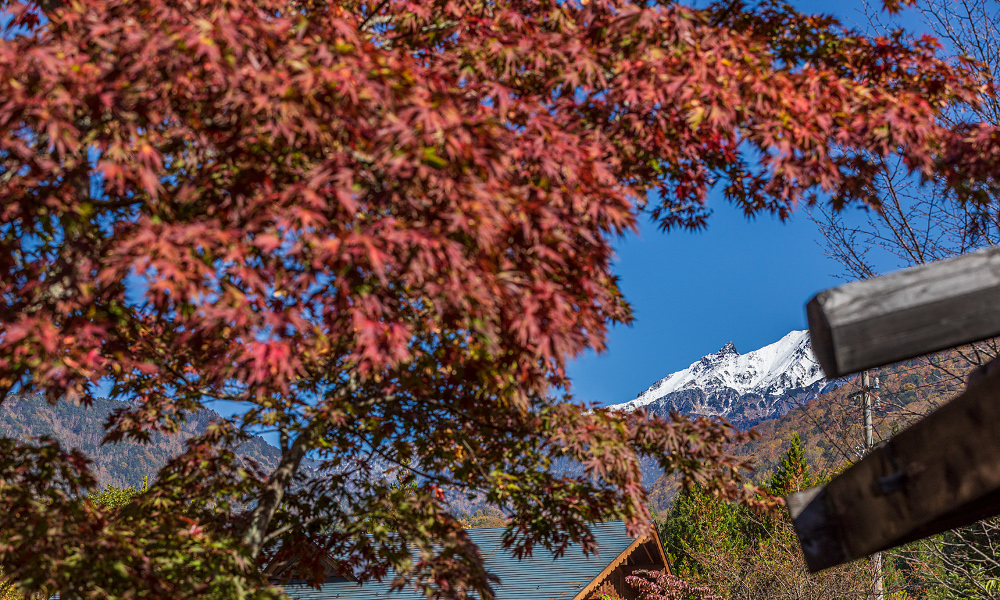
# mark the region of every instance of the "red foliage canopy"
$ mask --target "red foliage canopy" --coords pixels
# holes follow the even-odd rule
[[[631,0],[423,0],[419,1],[159,0],[43,2],[45,17],[32,5],[0,0],[13,19],[0,47],[0,391],[34,390],[87,403],[104,377],[119,397],[135,399],[108,423],[110,441],[174,429],[185,415],[216,399],[245,403],[235,429],[280,428],[285,445],[278,470],[234,484],[223,432],[194,441],[149,493],[169,498],[229,494],[253,509],[224,518],[196,511],[189,518],[236,557],[294,553],[305,571],[318,574],[320,554],[331,551],[369,577],[416,556],[405,576],[451,596],[489,588],[477,553],[443,505],[441,488],[480,494],[514,514],[511,543],[521,550],[588,540],[586,522],[621,517],[640,530],[648,518],[637,462],[645,454],[723,493],[738,495],[737,459],[722,450],[732,431],[721,423],[590,412],[552,393],[568,390],[565,361],[588,349],[602,349],[608,324],[631,320],[611,269],[611,239],[631,230],[644,209],[666,228],[703,226],[706,193],[716,187],[747,212],[786,215],[799,201],[874,202],[867,183],[893,153],[926,179],[947,172],[947,182],[967,196],[977,193],[963,166],[975,140],[937,120],[949,103],[973,103],[984,90],[972,65],[942,61],[930,39],[869,39],[778,3],[716,3],[703,10]],[[103,571],[153,577],[135,558],[73,563],[71,540],[0,534],[0,562],[21,580],[99,595]],[[31,520],[61,523],[84,511],[69,496],[58,502],[25,505],[27,493],[0,500],[0,533]],[[88,482],[84,466],[49,471],[0,458],[0,484],[35,489]],[[396,486],[378,475],[375,463],[422,475],[417,486]],[[580,476],[553,466],[558,458],[584,464]],[[177,520],[146,521],[168,538]],[[60,452],[20,444],[20,456]],[[171,594],[197,594],[181,576]],[[305,455],[323,462],[320,471],[300,467]],[[973,172],[986,181],[992,172],[981,159]],[[119,534],[119,550],[140,538]]]

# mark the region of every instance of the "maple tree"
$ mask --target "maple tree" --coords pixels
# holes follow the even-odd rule
[[[321,577],[328,554],[363,578],[390,574],[439,595],[491,594],[479,554],[445,504],[445,490],[479,494],[511,516],[508,539],[516,553],[579,542],[591,548],[588,522],[621,517],[634,533],[651,528],[638,464],[644,455],[721,497],[754,499],[740,483],[746,463],[724,449],[737,434],[723,422],[589,411],[570,397],[565,363],[588,349],[603,350],[608,326],[632,320],[611,268],[612,243],[646,211],[665,228],[705,226],[712,188],[747,212],[787,216],[798,202],[878,202],[868,183],[889,155],[923,178],[942,177],[961,197],[976,201],[989,181],[996,135],[990,127],[950,126],[937,118],[948,105],[976,103],[983,89],[972,62],[940,59],[933,40],[894,35],[876,40],[844,29],[832,18],[803,15],[784,4],[720,2],[703,9],[644,1],[399,0],[43,1],[40,5],[0,0],[8,18],[0,57],[0,392],[35,391],[88,404],[104,380],[125,403],[106,424],[109,443],[172,430],[207,403],[226,400],[246,409],[191,443],[126,510],[109,513],[84,498],[95,483],[83,455],[50,441],[4,443],[0,469],[0,565],[28,590],[57,589],[79,597],[179,597],[273,593],[250,565],[289,559],[303,577]],[[244,435],[277,429],[283,458],[270,473],[240,461],[232,450]],[[567,459],[585,466],[578,476],[557,468]]]

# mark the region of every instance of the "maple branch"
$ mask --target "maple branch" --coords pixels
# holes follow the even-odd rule
[[[262,492],[257,505],[250,514],[248,526],[241,540],[252,558],[256,558],[260,553],[268,537],[267,530],[283,498],[284,494],[295,475],[303,459],[322,429],[327,423],[322,419],[316,418],[310,423],[283,452],[278,465],[271,474]],[[332,399],[347,399],[358,391],[360,384],[356,375],[351,375],[346,383],[333,395]],[[394,395],[390,394],[370,398],[358,405],[369,406]]]
[[[127,198],[122,198],[115,200],[102,200],[90,197],[88,201],[96,207],[104,209],[112,209],[125,208],[145,203],[145,199]]]
[[[490,422],[480,419],[452,405],[429,399],[422,399],[422,402],[426,405],[440,410],[457,418],[462,419],[481,428],[491,430],[502,433],[513,433],[516,429],[509,427],[502,427]]]
[[[472,448],[465,439],[461,439],[462,443],[468,451],[470,455],[473,459],[473,463],[485,481],[489,479],[489,477],[485,470],[483,469],[480,458],[476,454]]]
[[[48,16],[53,11],[58,8],[62,7],[65,3],[61,0],[35,0],[36,5]]]
[[[292,525],[286,525],[277,529],[266,536],[265,535],[264,542],[269,543],[274,540],[278,538],[292,529]]]
[[[470,486],[463,482],[457,481],[452,478],[443,475],[426,472],[412,466],[412,464],[407,464],[395,459],[374,447],[372,453],[401,468],[409,471],[427,480],[432,481],[459,488],[469,488]]]
[[[289,445],[289,434],[287,426],[282,425],[279,429],[279,447],[283,454],[288,451]]]
[[[258,503],[250,515],[250,523],[244,533],[242,540],[249,552],[250,557],[254,559],[260,554],[267,536],[266,532],[283,498],[285,491],[292,480],[310,446],[312,435],[320,422],[315,421],[297,437],[294,443],[283,453],[278,465],[269,478]]]
[[[396,42],[410,38],[417,33],[423,34],[441,31],[454,27],[459,24],[457,21],[451,20],[446,20],[441,23],[422,27],[419,31],[415,31],[397,36],[393,38],[388,38],[386,42],[391,45]]]
[[[388,4],[388,0],[382,0],[378,6],[374,8],[368,16],[361,23],[358,28],[359,32],[365,31],[370,21]],[[380,24],[379,22],[375,22],[371,24],[374,25]]]

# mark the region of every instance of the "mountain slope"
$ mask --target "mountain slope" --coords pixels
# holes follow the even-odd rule
[[[672,411],[695,416],[714,416],[726,418],[738,428],[747,429],[763,420],[781,416],[793,408],[804,404],[821,393],[835,388],[840,383],[826,380],[812,352],[807,331],[792,331],[775,343],[741,355],[731,341],[717,352],[704,357],[689,366],[658,381],[631,401],[608,407],[617,410],[633,410],[641,406],[655,414],[666,416]]]
[[[103,426],[110,412],[122,406],[122,402],[100,398],[89,408],[62,401],[52,405],[39,396],[15,394],[6,398],[0,406],[0,436],[16,438],[24,441],[41,436],[50,436],[65,446],[79,449],[95,462],[90,468],[101,485],[127,486],[140,484],[144,477],[154,478],[160,468],[183,450],[185,440],[202,432],[212,421],[219,418],[219,414],[206,410],[191,414],[177,435],[154,434],[149,443],[125,442],[114,444],[101,444],[105,432]],[[277,466],[281,451],[256,436],[239,447],[239,453],[269,467]]]
[[[822,394],[780,416],[759,422],[753,428],[759,435],[743,444],[729,448],[736,454],[753,458],[756,472],[752,477],[757,481],[766,481],[777,467],[789,447],[793,433],[799,434],[804,447],[804,455],[814,474],[836,472],[862,456],[864,435],[861,405],[857,394],[860,384],[857,375],[844,378],[842,386]],[[876,443],[884,440],[953,398],[965,388],[964,380],[970,366],[961,352],[952,350],[870,370],[872,381],[877,387],[873,404],[873,422]],[[661,476],[649,486],[651,506],[656,510],[665,510],[680,484],[675,476]]]

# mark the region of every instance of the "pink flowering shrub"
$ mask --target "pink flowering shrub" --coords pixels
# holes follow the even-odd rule
[[[725,599],[715,594],[707,587],[693,585],[675,576],[659,571],[636,571],[634,574],[626,577],[626,582],[638,590],[640,600],[723,600]]]

